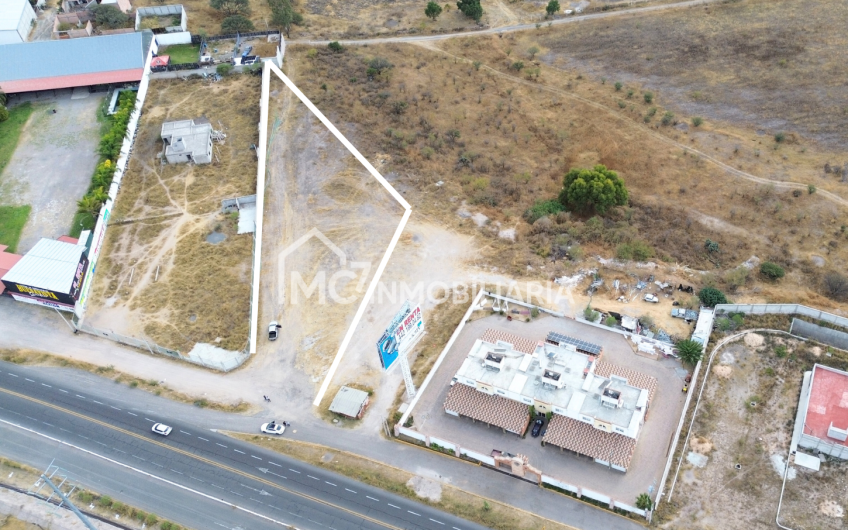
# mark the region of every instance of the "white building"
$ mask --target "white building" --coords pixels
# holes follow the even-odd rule
[[[797,446],[816,453],[822,453],[848,461],[848,372],[815,363],[812,372],[805,371],[790,451],[795,453]]]
[[[31,5],[28,0],[0,0],[0,45],[5,44],[12,44],[26,42],[30,31],[36,19],[35,13]]]
[[[165,157],[169,163],[179,163],[194,162],[198,164],[206,164],[212,162],[212,127],[208,120],[201,118],[192,120],[182,120],[162,123],[161,137],[165,143]]]

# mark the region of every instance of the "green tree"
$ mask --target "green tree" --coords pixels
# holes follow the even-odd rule
[[[559,12],[560,10],[560,5],[558,0],[550,0],[546,7],[546,18],[550,17]]]
[[[129,16],[125,14],[119,9],[112,5],[96,5],[89,10],[94,16],[97,26],[109,29],[118,29],[126,27],[129,20]]]
[[[1,123],[9,119],[10,114],[8,110],[5,106],[0,106],[0,123]]]
[[[727,304],[728,302],[724,294],[718,289],[711,287],[702,288],[698,293],[698,297],[703,304],[708,307],[713,307],[719,304]]]
[[[682,340],[676,343],[676,345],[680,359],[686,363],[694,365],[701,359],[703,351],[703,347],[701,343],[690,339]]]
[[[435,21],[442,12],[442,7],[437,3],[433,1],[429,1],[425,9],[425,15],[432,20]]]
[[[528,49],[528,53],[530,57],[531,61],[532,60],[534,59],[536,54],[538,54],[540,50],[537,46],[533,46]]]
[[[222,31],[226,33],[239,33],[251,31],[255,29],[254,25],[250,19],[242,15],[233,15],[223,19],[221,26]]]
[[[771,262],[763,262],[760,267],[760,274],[765,277],[771,280],[777,280],[781,278],[786,274],[783,268],[776,264]]]
[[[296,15],[299,15],[294,10],[290,0],[269,0],[269,6],[271,7],[272,15],[271,23],[276,26],[282,29],[288,38],[290,33],[291,25],[298,23]]]
[[[234,67],[230,64],[226,63],[223,63],[216,66],[216,71],[219,75],[223,76],[227,76],[228,75],[232,72],[233,68]]]
[[[615,171],[609,170],[604,165],[597,165],[592,169],[573,168],[564,176],[563,187],[558,199],[564,206],[579,211],[595,211],[602,215],[609,207],[625,205],[628,199],[628,193],[623,180],[618,175]]]
[[[342,53],[344,49],[342,45],[337,41],[333,41],[328,44],[328,48],[332,51],[336,53]]]
[[[249,4],[249,0],[210,0],[210,6],[227,16],[240,15],[249,15],[251,11]]]
[[[474,19],[478,23],[483,15],[483,9],[480,3],[480,0],[459,0],[457,3],[457,7],[466,17]]]
[[[653,503],[648,493],[643,493],[639,494],[636,500],[636,507],[643,510],[651,510]]]
[[[94,197],[90,195],[87,195],[77,202],[78,208],[77,212],[91,215],[92,217],[96,217],[98,214],[102,205],[103,204]]]
[[[512,69],[520,72],[524,67],[524,63],[521,61],[516,61],[509,67]]]

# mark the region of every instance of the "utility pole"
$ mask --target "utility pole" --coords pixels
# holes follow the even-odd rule
[[[61,500],[57,506],[61,508],[63,505],[67,505],[71,510],[89,530],[97,530],[83,513],[79,511],[69,498],[75,490],[77,486],[67,483],[69,477],[58,473],[61,471],[59,467],[53,465],[54,459],[45,471],[40,475],[40,479],[34,486],[35,490],[30,490],[31,493],[39,494],[41,489],[46,483],[53,492],[44,500],[49,504],[54,494],[58,496]],[[53,479],[58,474],[57,478],[61,480],[58,485],[54,484]],[[69,489],[67,494],[63,493],[62,486],[67,486]]]

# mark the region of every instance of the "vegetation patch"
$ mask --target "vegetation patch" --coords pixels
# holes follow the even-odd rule
[[[24,227],[28,219],[32,206],[26,205],[24,206],[0,206],[0,244],[8,246],[7,252],[15,252],[21,236]]]

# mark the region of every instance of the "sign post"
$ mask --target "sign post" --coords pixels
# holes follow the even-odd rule
[[[411,399],[416,392],[412,378],[407,355],[423,336],[424,332],[424,325],[420,306],[412,306],[408,300],[393,319],[380,339],[377,343],[377,347],[381,365],[387,371],[398,361],[401,367],[408,395]]]

